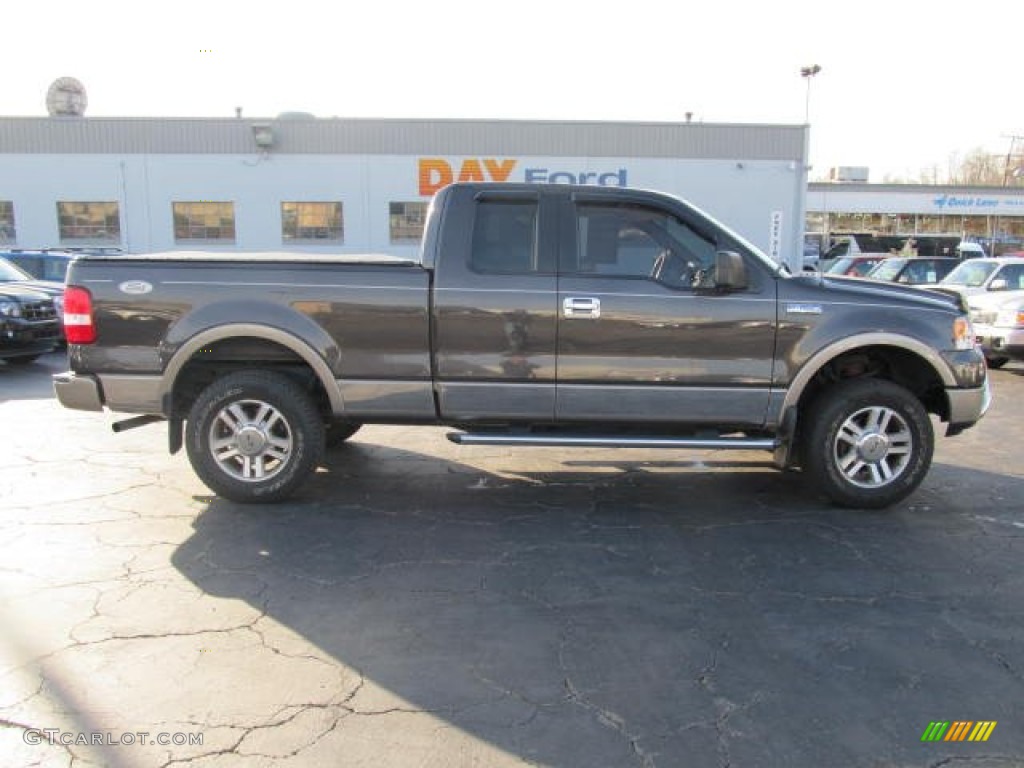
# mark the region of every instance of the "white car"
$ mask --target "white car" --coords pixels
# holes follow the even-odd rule
[[[1011,298],[1000,302],[987,301],[971,302],[971,317],[977,344],[981,347],[990,368],[1000,368],[1010,360],[1024,360],[1024,297]],[[996,297],[985,297],[991,299]]]
[[[938,283],[937,288],[955,291],[968,298],[982,294],[1000,292],[1007,298],[1024,296],[1024,255],[989,258],[973,258],[963,262]]]

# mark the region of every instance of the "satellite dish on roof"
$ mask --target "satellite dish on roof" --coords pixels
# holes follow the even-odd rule
[[[79,117],[83,116],[88,103],[85,89],[81,82],[72,77],[61,77],[54,81],[47,90],[46,103],[48,111],[51,116],[74,116]]]

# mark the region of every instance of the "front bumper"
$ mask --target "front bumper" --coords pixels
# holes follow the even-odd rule
[[[966,389],[947,388],[946,393],[949,406],[949,416],[946,436],[955,435],[971,427],[981,419],[990,407],[992,400],[991,390],[989,381],[986,376],[981,387],[970,388]]]
[[[80,410],[103,411],[103,401],[101,389],[98,380],[91,376],[85,375],[79,375],[71,371],[53,375],[54,390],[58,401],[65,407]]]
[[[1020,360],[1024,358],[1024,329],[982,325],[975,325],[976,340],[987,358],[1008,358]]]
[[[20,320],[3,319],[0,323],[0,359],[46,353],[55,349],[60,341],[60,331],[56,321],[33,322]]]

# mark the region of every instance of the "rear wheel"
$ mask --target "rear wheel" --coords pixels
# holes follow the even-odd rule
[[[857,379],[840,383],[818,397],[805,414],[803,465],[811,479],[831,500],[842,506],[861,508],[882,508],[898,502],[914,491],[925,477],[932,460],[934,441],[932,426],[927,413],[914,395],[899,385],[880,379]]]
[[[220,496],[237,502],[269,502],[281,500],[290,495],[317,466],[322,453],[323,439],[322,418],[311,396],[299,385],[283,374],[263,371],[241,371],[216,380],[201,392],[191,409],[186,423],[186,447],[191,464],[202,481]]]

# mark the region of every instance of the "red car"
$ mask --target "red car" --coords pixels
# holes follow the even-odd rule
[[[878,264],[890,256],[890,254],[882,253],[863,253],[858,255],[843,257],[837,260],[826,269],[826,274],[835,275],[863,277]]]

